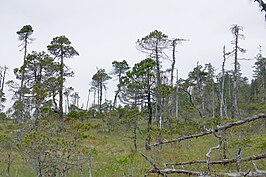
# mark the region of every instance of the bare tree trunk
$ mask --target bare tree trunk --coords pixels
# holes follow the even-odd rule
[[[3,93],[3,91],[5,82],[5,78],[7,70],[8,69],[7,66],[4,66],[3,69],[3,74],[1,71],[1,77],[0,84],[1,82],[0,89]]]
[[[176,116],[175,114],[176,118],[176,122],[178,125],[179,117],[179,96],[178,98],[179,89],[178,91],[179,84],[178,69],[176,70],[177,74],[176,72],[177,75],[176,78],[177,76],[176,81]]]
[[[89,159],[88,163],[88,167],[89,177],[92,177],[92,155],[89,155],[89,157],[88,161]]]
[[[89,108],[89,101],[91,90],[90,88],[89,91],[86,104],[86,110],[90,109]]]
[[[224,113],[227,118],[227,113],[225,101],[224,97],[224,93],[225,77],[225,66],[226,58],[225,45],[223,48],[223,56],[222,71],[222,81],[221,86],[220,101],[220,118],[224,117]]]
[[[234,47],[234,51],[233,49],[234,55],[234,64],[233,81],[234,79],[233,88],[233,92],[232,109],[232,118],[236,118],[239,116],[238,103],[238,98],[237,94],[238,90],[238,84],[237,86],[239,71],[238,55],[238,51],[243,52],[241,53],[245,52],[245,50],[239,47],[239,39],[244,37],[241,33],[240,35],[240,31],[242,31],[242,27],[238,26],[239,25],[234,25],[232,28],[232,32],[234,36],[234,42],[233,40]]]
[[[172,60],[171,71],[171,79],[170,80],[171,86],[173,86],[174,74],[174,70],[176,61],[175,56],[175,52],[177,39],[174,39],[172,42],[172,48],[173,46],[172,53],[172,58],[173,62]]]
[[[156,53],[155,57],[156,63],[156,74],[157,86],[156,101],[157,105],[156,110],[157,108],[156,112],[156,116],[155,116],[157,121],[157,125],[158,127],[160,123],[160,119],[162,118],[161,112],[162,108],[162,102],[160,90],[161,84],[161,79],[160,68],[159,53],[157,44],[156,43],[155,53]]]

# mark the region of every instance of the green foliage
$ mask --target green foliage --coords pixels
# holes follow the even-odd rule
[[[92,86],[96,89],[95,91],[97,92],[98,104],[98,109],[101,114],[102,112],[102,103],[103,91],[106,87],[106,81],[111,79],[111,77],[106,73],[105,69],[100,69],[93,75],[92,80]]]
[[[56,57],[63,58],[71,58],[71,57],[79,55],[77,51],[71,46],[71,42],[69,40],[66,36],[60,36],[53,38],[50,45],[47,46],[48,51],[53,55]]]
[[[152,94],[152,90],[155,86],[155,81],[154,83],[155,77],[154,73],[155,65],[156,65],[155,61],[149,58],[147,58],[136,64],[134,66],[131,71],[127,71],[126,76],[121,77],[119,87],[120,85],[121,91],[121,96],[120,98],[122,102],[128,103],[132,105],[139,105],[148,100],[148,96]]]
[[[114,61],[112,62],[113,72],[112,74],[114,75],[118,75],[117,76],[119,80],[123,74],[129,69],[130,69],[126,60],[124,60],[120,62],[118,61]]]
[[[34,31],[31,25],[27,25],[23,26],[19,31],[17,31],[18,36],[19,34],[19,40],[23,41],[24,40],[28,38],[29,38],[29,37],[33,32]]]

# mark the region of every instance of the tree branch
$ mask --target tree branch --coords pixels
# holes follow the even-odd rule
[[[207,160],[196,160],[192,161],[176,163],[166,163],[164,164],[165,166],[170,165],[170,166],[175,165],[179,165],[177,166],[184,165],[190,165],[200,163],[207,163]],[[266,158],[266,153],[262,153],[264,154],[260,154],[256,156],[254,156],[243,158],[241,159],[242,163],[244,161],[252,161]],[[236,163],[237,159],[235,158],[233,159],[224,159],[220,161],[210,161],[209,164],[223,164],[223,165],[232,163]]]
[[[149,146],[157,146],[161,144],[167,144],[175,142],[180,142],[184,140],[195,138],[201,137],[207,135],[217,132],[222,131],[224,131],[235,126],[237,126],[250,122],[260,119],[266,119],[266,118],[265,114],[260,114],[257,116],[250,117],[234,122],[228,123],[223,126],[219,126],[218,128],[210,130],[196,134],[185,136],[180,137],[175,139],[170,140],[166,140],[159,142],[154,143]]]

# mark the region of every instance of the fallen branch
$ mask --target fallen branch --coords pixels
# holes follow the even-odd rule
[[[166,144],[176,142],[180,142],[184,140],[195,138],[196,138],[211,134],[216,132],[223,131],[227,130],[227,129],[232,127],[237,126],[250,122],[254,121],[259,119],[266,118],[265,114],[260,114],[260,115],[252,117],[250,117],[240,120],[236,122],[228,123],[223,126],[221,126],[215,129],[209,130],[196,134],[185,136],[180,137],[175,139],[170,140],[166,140],[158,142],[149,145],[152,146],[157,146],[161,144]]]
[[[169,165],[173,166],[174,165],[180,166],[181,165],[188,165],[202,163],[207,163],[207,160],[196,160],[192,161],[176,163],[164,163],[165,166]],[[262,154],[260,154],[256,156],[254,156],[243,158],[241,159],[242,163],[244,161],[252,161],[266,158],[266,153]],[[232,163],[236,163],[237,161],[237,159],[235,158],[233,159],[226,159],[219,161],[212,161],[208,163],[211,164],[223,164],[223,165]]]
[[[266,175],[266,170],[259,170],[254,162],[252,162],[255,170],[257,172],[255,173]]]
[[[160,170],[153,168],[148,172],[151,173],[160,174],[165,176],[167,174],[175,174],[173,173],[180,174],[194,175],[198,176],[202,175],[202,172],[194,171],[185,170],[169,169]]]
[[[148,172],[155,174],[159,174],[163,176],[166,176],[166,174],[181,174],[197,176],[206,177],[218,177],[216,176],[225,177],[236,177],[247,176],[256,177],[261,176],[265,176],[265,173],[253,172],[252,173],[249,169],[247,172],[243,172],[221,173],[214,173],[210,175],[205,176],[207,175],[202,174],[202,172],[194,171],[184,170],[170,169],[166,169],[158,171],[156,169],[152,169]]]
[[[162,173],[160,169],[156,166],[156,164],[151,161],[147,156],[140,152],[140,154],[154,167],[152,169],[147,172],[144,176],[145,177],[149,175],[151,173],[156,173],[166,177],[166,174]]]
[[[206,155],[207,159],[206,164],[207,162],[207,169],[206,174],[210,174],[210,168],[211,156],[210,155],[213,150],[218,149],[220,148],[221,144],[220,142],[220,144],[214,147],[211,147]]]

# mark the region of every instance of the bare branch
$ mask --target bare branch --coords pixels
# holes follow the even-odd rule
[[[185,136],[180,137],[175,139],[170,140],[166,140],[159,142],[154,143],[149,146],[157,146],[161,144],[167,144],[175,142],[180,142],[184,140],[195,138],[196,138],[211,134],[215,132],[224,131],[235,126],[237,126],[250,122],[260,119],[266,119],[266,118],[265,114],[260,114],[257,116],[250,117],[234,122],[228,123],[223,126],[219,126],[218,128],[203,132],[196,134]]]
[[[190,165],[200,163],[207,163],[207,160],[195,160],[193,161],[184,162],[176,163],[166,163],[164,164],[165,166],[170,165],[168,166],[177,165],[179,166],[184,165]],[[241,159],[242,163],[244,161],[251,161],[258,160],[266,158],[266,153],[262,153],[264,154],[260,154],[256,156],[254,156],[243,158]],[[210,164],[223,164],[223,165],[232,163],[236,163],[237,159],[235,158],[233,159],[224,159],[220,161],[212,161],[208,163]]]

